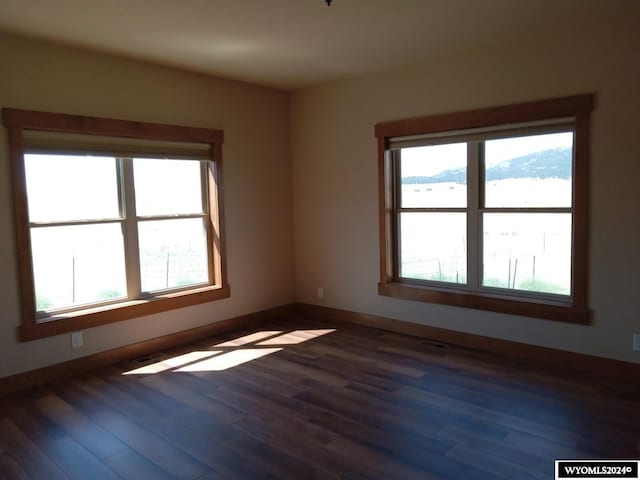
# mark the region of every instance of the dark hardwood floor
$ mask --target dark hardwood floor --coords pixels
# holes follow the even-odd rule
[[[0,479],[260,479],[269,478],[430,479],[548,479],[553,477],[555,458],[640,458],[640,385],[621,385],[567,372],[552,372],[515,364],[487,354],[434,344],[417,338],[341,323],[282,319],[255,330],[219,337],[29,390],[0,399]]]

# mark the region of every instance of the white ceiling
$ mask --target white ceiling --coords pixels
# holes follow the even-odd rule
[[[306,87],[346,77],[412,63],[426,59],[506,41],[522,34],[542,34],[550,29],[561,28],[576,17],[597,15],[599,10],[628,5],[639,0],[334,0],[330,8],[321,0],[0,0],[0,30],[215,75],[288,90]]]

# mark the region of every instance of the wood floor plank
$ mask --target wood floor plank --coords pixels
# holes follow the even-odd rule
[[[365,446],[360,443],[343,438],[338,438],[326,446],[327,450],[337,453],[348,455],[355,462],[363,466],[369,474],[375,478],[401,478],[407,480],[434,480],[439,478],[435,476],[395,460],[393,457]]]
[[[130,449],[116,454],[103,460],[107,465],[125,480],[153,479],[156,480],[173,480],[173,478],[160,468],[140,455],[134,450]]]
[[[479,406],[464,399],[453,398],[437,390],[427,390],[411,387],[404,387],[395,393],[398,399],[408,396],[430,410],[440,418],[446,417],[453,423],[458,425],[475,419],[493,427],[485,429],[487,433],[491,431],[496,437],[502,438],[513,429],[531,433],[555,441],[559,441],[566,444],[575,445],[580,438],[578,433],[545,425],[520,417],[516,414],[505,413],[492,407]]]
[[[242,414],[235,409],[215,401],[199,392],[183,386],[173,380],[175,377],[190,376],[189,374],[175,374],[172,379],[167,376],[153,375],[141,380],[142,383],[170,397],[174,400],[200,412],[204,415],[211,415],[223,418],[230,422],[237,420],[242,418]]]
[[[0,450],[7,455],[7,462],[19,465],[28,465],[29,474],[35,478],[45,478],[53,480],[68,480],[68,476],[63,473],[54,462],[41,451],[37,444],[27,437],[13,422],[6,418],[0,419]]]
[[[507,478],[515,480],[543,480],[554,477],[553,468],[548,464],[549,471],[545,473],[539,471],[540,467],[534,468],[523,466],[502,456],[492,455],[487,457],[485,451],[477,449],[474,445],[464,444],[459,444],[447,453],[447,457],[458,460],[462,463],[478,469],[487,474],[495,475],[499,477]]]
[[[297,356],[293,354],[284,354],[270,358],[265,359],[265,366],[279,372],[284,376],[290,376],[300,381],[307,379],[313,379],[327,385],[339,387],[346,386],[349,382],[345,376],[345,372],[327,371],[322,367],[323,363],[313,359]]]
[[[110,469],[81,444],[76,441],[38,412],[34,406],[27,403],[12,408],[12,420],[21,431],[31,438],[33,442],[37,444],[41,451],[47,455],[69,478],[81,480],[88,478],[111,480],[121,478]]]
[[[22,467],[19,462],[14,459],[11,455],[5,452],[0,452],[0,480],[33,480],[37,477],[30,477]]]
[[[99,459],[105,458],[127,450],[127,446],[111,434],[94,423],[77,410],[55,394],[51,393],[36,400],[32,403],[42,415],[89,451]]]
[[[334,478],[366,478],[358,465],[355,465],[351,458],[342,454],[338,455],[328,451],[324,447],[336,438],[336,435],[317,425],[303,423],[298,421],[293,425],[288,421],[274,423],[261,418],[249,418],[237,422],[237,426],[264,443],[275,445],[281,449],[289,452],[297,458],[308,462],[315,467],[315,471],[319,477]]]
[[[82,411],[98,425],[108,431],[137,452],[158,466],[173,478],[181,480],[190,480],[198,478],[209,471],[208,467],[169,443],[159,436],[153,433],[127,417],[109,408],[105,403],[73,386],[70,381],[66,385],[56,388],[56,393]]]
[[[604,379],[595,384],[587,375],[550,371],[473,350],[444,346],[406,335],[337,322],[280,317],[258,329],[245,329],[166,350],[137,361],[125,362],[0,399],[0,479],[156,479],[200,480],[223,479],[349,479],[353,480],[404,479],[540,479],[552,477],[555,458],[640,458],[640,385],[624,385]]]
[[[207,436],[191,428],[189,424],[185,422],[179,414],[167,415],[146,404],[139,399],[100,378],[88,377],[83,383],[82,388],[98,397],[113,409],[156,434],[171,444],[174,448],[179,449],[206,465],[221,478],[251,478],[261,473],[252,464],[245,462],[234,453],[229,451],[222,437],[217,437],[217,432],[213,429]],[[207,422],[214,420],[205,418]]]
[[[593,458],[591,454],[576,447],[576,446],[548,440],[548,439],[517,430],[513,430],[504,440],[510,447],[529,454],[548,462],[557,459],[586,459]]]

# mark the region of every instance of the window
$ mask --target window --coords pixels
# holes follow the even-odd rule
[[[28,340],[228,297],[229,289],[226,281],[222,214],[221,155],[222,131],[17,110],[3,109],[3,120],[9,131],[10,155],[12,169],[22,311],[21,338]]]
[[[586,293],[587,175],[590,113],[594,99],[592,94],[495,108],[376,124],[379,149],[381,273],[379,291],[381,295],[580,323],[588,322]]]

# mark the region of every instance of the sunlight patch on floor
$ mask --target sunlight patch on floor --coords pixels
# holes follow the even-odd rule
[[[170,358],[132,370],[123,373],[123,375],[138,375],[158,373],[175,368],[222,353],[222,351],[193,351],[188,353]]]
[[[248,362],[265,356],[282,350],[282,348],[264,348],[260,349],[246,349],[236,350],[183,367],[176,370],[178,372],[195,372],[222,371]]]
[[[281,331],[260,331],[222,343],[213,346],[216,347],[233,347],[245,345],[253,343],[266,338],[284,333]]]
[[[291,332],[257,343],[256,345],[261,346],[284,345],[288,345],[299,344],[312,339],[334,332],[336,329],[320,329],[316,330],[298,330]]]
[[[286,332],[279,330],[271,330],[259,331],[211,346],[214,350],[196,350],[124,372],[123,375],[150,375],[168,371],[188,373],[222,371],[266,356],[281,351],[288,346],[301,344],[327,334],[333,333],[337,329],[312,329],[308,330],[297,330]]]

